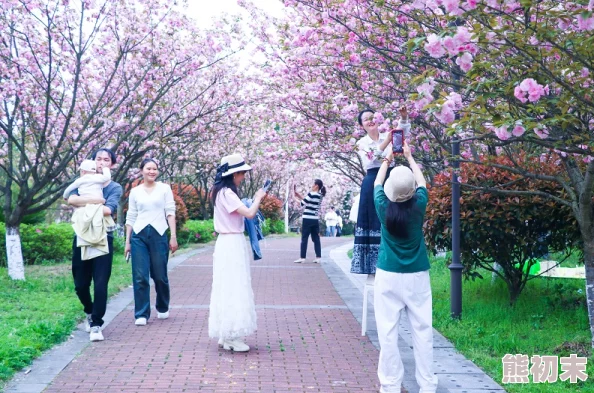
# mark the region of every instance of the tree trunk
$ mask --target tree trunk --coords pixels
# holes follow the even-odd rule
[[[24,262],[22,253],[19,226],[9,226],[7,223],[6,230],[6,249],[7,255],[8,273],[11,279],[16,280],[25,280]]]
[[[118,226],[123,227],[125,223],[125,219],[123,211],[124,205],[123,201],[118,204],[117,211],[117,222]]]
[[[594,239],[584,239],[584,256],[586,280],[585,279],[586,291],[586,296],[590,328],[592,336],[591,341],[592,348],[594,348]]]

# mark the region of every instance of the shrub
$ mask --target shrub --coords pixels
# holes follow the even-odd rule
[[[174,192],[173,194],[176,207],[176,213],[175,211],[176,221],[176,232],[182,229],[188,220],[188,210],[184,202],[181,197]]]
[[[480,267],[498,275],[506,282],[510,295],[510,304],[514,303],[530,278],[529,272],[538,257],[544,254],[549,247],[553,252],[567,250],[580,241],[578,226],[569,207],[535,195],[517,195],[485,192],[471,187],[497,188],[503,192],[532,190],[543,192],[563,198],[565,191],[555,183],[525,178],[501,169],[468,164],[462,164],[460,171],[462,185],[460,205],[461,254],[465,277],[482,277],[476,272]],[[451,185],[449,175],[438,174],[429,192],[430,196],[426,219],[425,234],[428,246],[435,251],[439,249],[451,250]],[[513,158],[534,173],[557,174],[558,170],[554,164],[542,163],[537,159],[519,155]],[[510,160],[505,157],[496,157],[493,164],[510,165]],[[493,262],[498,263],[503,269],[495,269]]]
[[[285,233],[285,228],[284,221],[280,220],[267,220],[268,223],[270,228],[270,233],[277,234],[281,234]]]
[[[213,220],[189,220],[181,231],[178,232],[178,240],[180,244],[199,243],[207,243],[213,240],[215,237]]]
[[[270,234],[284,234],[285,232],[284,220],[271,220],[267,218],[266,217],[264,224],[262,228],[263,235],[266,236]]]
[[[59,223],[61,224],[41,225],[33,225],[21,224],[20,229],[21,241],[23,256],[26,265],[39,264],[43,262],[61,262],[72,257],[72,244],[74,235],[74,231],[69,223]],[[5,224],[0,223],[0,266],[6,266]]]
[[[278,198],[273,195],[267,195],[262,201],[259,209],[266,219],[276,220],[280,220],[282,216],[282,212],[283,202]]]
[[[185,184],[173,184],[171,185],[173,192],[180,196],[184,202],[187,208],[188,214],[188,218],[194,220],[202,218],[202,200],[204,200],[204,192],[202,192],[202,197],[201,199],[195,187],[191,185]]]

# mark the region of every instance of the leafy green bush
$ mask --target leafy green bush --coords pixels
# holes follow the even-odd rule
[[[188,220],[183,228],[177,234],[178,238],[178,242],[183,245],[191,243],[207,243],[213,240],[215,236],[214,233],[214,225],[213,220]]]
[[[284,221],[282,220],[273,220],[266,218],[262,229],[263,231],[264,236],[266,236],[270,234],[281,234],[285,233],[285,228]]]
[[[216,233],[215,235],[213,219],[209,220],[188,220],[183,228],[177,232],[178,242],[181,245],[185,245],[193,243],[207,243],[215,239]],[[262,229],[264,236],[271,234],[279,234],[284,233],[284,221],[280,220],[274,220],[266,219]]]
[[[510,304],[514,304],[528,281],[534,279],[530,274],[532,266],[549,250],[555,252],[569,252],[574,248],[578,248],[580,240],[579,228],[570,207],[535,194],[515,195],[510,193],[535,191],[564,199],[566,191],[556,183],[526,178],[496,167],[486,167],[462,163],[460,170],[462,185],[460,204],[460,250],[466,278],[482,278],[481,269],[497,274],[507,283],[510,294]],[[451,209],[451,180],[447,174],[437,174],[429,191],[430,196],[424,232],[428,247],[434,251],[451,249],[452,216]],[[558,165],[540,162],[539,157],[530,157],[525,154],[516,154],[513,162],[507,157],[495,157],[492,163],[504,167],[519,164],[533,172],[545,176],[555,176],[558,171]],[[482,187],[497,189],[501,193],[489,193],[474,189]],[[498,263],[502,270],[494,266],[494,262]]]
[[[63,261],[71,257],[74,232],[69,223],[59,223],[61,224],[41,225],[33,225],[21,224],[20,230],[22,250],[25,263],[31,265],[46,262],[54,263]],[[5,224],[0,223],[0,266],[6,266]]]

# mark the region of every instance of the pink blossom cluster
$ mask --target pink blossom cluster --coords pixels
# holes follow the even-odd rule
[[[462,109],[462,98],[460,94],[453,92],[452,91],[446,99],[441,106],[440,111],[435,113],[435,117],[441,122],[445,124],[451,124],[455,119],[455,111]]]
[[[536,102],[543,96],[549,94],[549,89],[548,85],[544,86],[541,85],[531,78],[527,78],[522,81],[519,85],[515,87],[514,92],[514,96],[523,103],[525,103],[528,101],[532,102]]]
[[[449,36],[441,37],[434,33],[428,35],[424,47],[430,56],[436,58],[440,58],[446,55],[453,56],[458,56],[456,62],[465,73],[472,68],[473,55],[477,54],[478,48],[472,41],[472,34],[467,27],[459,26],[456,32],[453,36]]]

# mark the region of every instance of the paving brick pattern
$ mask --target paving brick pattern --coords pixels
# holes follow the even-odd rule
[[[252,280],[257,308],[258,332],[245,340],[253,349],[248,353],[232,353],[219,349],[216,341],[208,338],[208,308],[212,278],[212,250],[188,259],[170,272],[172,295],[170,320],[157,320],[155,310],[147,326],[137,328],[133,322],[133,312],[130,306],[116,317],[104,330],[106,341],[91,344],[57,376],[45,392],[231,392],[379,392],[376,372],[378,352],[367,337],[360,337],[360,326],[337,294],[320,265],[309,263],[299,265],[292,262],[298,255],[299,238],[267,240],[263,245],[264,259],[252,263]],[[324,247],[345,242],[339,238],[322,238]]]

